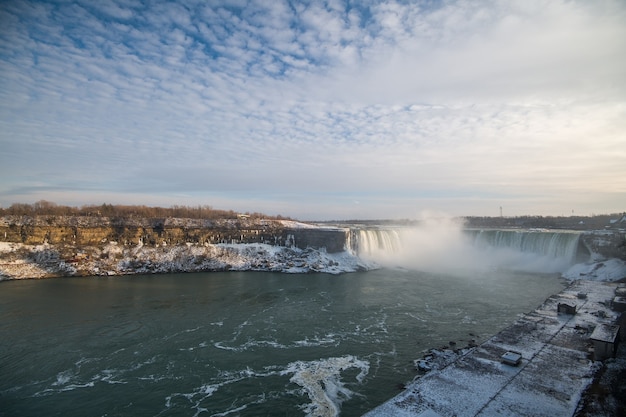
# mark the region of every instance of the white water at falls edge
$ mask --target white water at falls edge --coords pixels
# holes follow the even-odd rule
[[[531,272],[552,273],[563,272],[575,263],[579,247],[580,233],[565,231],[511,230],[465,230],[455,225],[444,227],[439,225],[435,228],[431,227],[372,229],[359,230],[354,233],[352,247],[359,257],[389,267],[399,267],[449,273],[463,273],[469,270],[494,269],[505,269]]]

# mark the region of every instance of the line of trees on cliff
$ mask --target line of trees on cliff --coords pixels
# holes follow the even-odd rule
[[[0,208],[0,215],[34,216],[39,215],[64,216],[88,216],[130,218],[134,217],[141,218],[165,218],[169,217],[178,218],[205,219],[236,219],[242,215],[255,219],[268,219],[285,220],[290,218],[279,215],[269,216],[259,212],[249,213],[240,213],[230,210],[215,209],[208,205],[189,206],[175,205],[168,208],[139,205],[115,205],[111,204],[93,205],[85,205],[80,207],[64,206],[45,200],[41,200],[31,204],[23,203],[15,203],[7,208]]]
[[[503,217],[464,217],[466,227],[477,227],[530,228],[564,229],[583,230],[611,228],[625,228],[626,224],[622,219],[626,218],[626,213],[619,213],[585,216],[529,216]]]

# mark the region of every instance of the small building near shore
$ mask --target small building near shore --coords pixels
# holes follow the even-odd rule
[[[577,306],[576,305],[572,305],[565,303],[558,303],[557,308],[557,312],[571,315],[575,315],[576,313]]]
[[[501,356],[501,362],[504,364],[511,366],[517,366],[521,363],[522,357],[522,356],[520,352],[512,351],[507,351],[506,353]]]
[[[617,351],[619,340],[620,326],[615,324],[598,324],[592,333],[590,338],[593,343],[594,351],[594,360],[603,360],[609,358],[614,357]]]
[[[626,310],[626,297],[622,296],[616,296],[613,300],[612,304],[613,308],[614,311],[621,312],[625,312]]]

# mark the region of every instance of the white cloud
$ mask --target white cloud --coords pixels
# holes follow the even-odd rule
[[[595,4],[573,1],[448,2],[428,8],[428,3],[372,2],[372,6],[312,3],[156,2],[146,5],[134,1],[51,5],[37,2],[8,2],[0,8],[0,69],[4,75],[0,83],[0,202],[5,205],[17,200],[60,197],[77,200],[100,195],[128,200],[131,193],[140,193],[148,200],[180,204],[182,200],[213,204],[217,200],[255,211],[275,212],[272,205],[291,210],[282,214],[307,217],[410,216],[419,204],[460,214],[476,214],[510,202],[521,213],[560,214],[563,204],[600,212],[623,209],[626,202],[625,138],[626,8],[622,2],[609,0]]]
[[[384,41],[364,53],[369,59],[351,68],[339,69],[335,83],[330,90],[335,97],[341,98],[342,92],[351,101],[355,96],[369,102],[386,103],[425,101],[432,102],[456,100],[473,102],[480,100],[519,101],[539,96],[551,99],[596,94],[600,88],[603,94],[617,94],[618,99],[625,94],[623,76],[626,69],[624,31],[625,11],[617,2],[606,2],[604,7],[584,2],[557,2],[545,6],[528,2],[495,2],[476,9],[475,3],[453,2],[433,12],[415,13],[408,7],[402,9],[406,15],[400,16],[387,5],[379,7],[374,17],[381,21],[379,35]]]

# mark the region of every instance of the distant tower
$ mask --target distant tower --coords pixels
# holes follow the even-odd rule
[[[498,207],[500,208],[500,217],[504,217],[503,216],[502,206]]]

